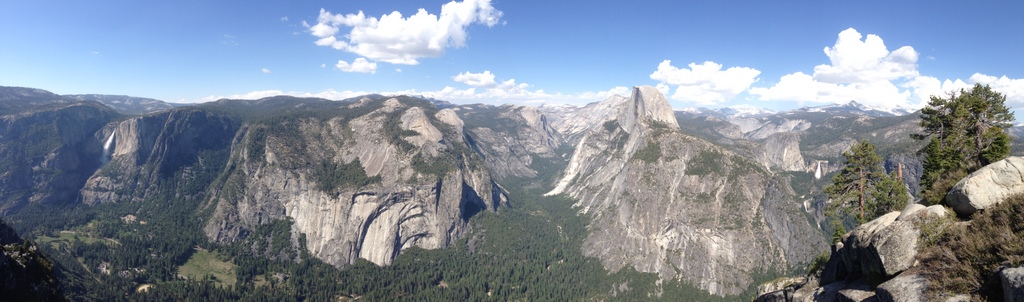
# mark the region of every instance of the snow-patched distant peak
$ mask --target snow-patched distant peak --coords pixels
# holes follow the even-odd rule
[[[733,117],[747,117],[768,114],[775,114],[775,111],[763,108],[759,108],[749,105],[737,105],[718,109],[717,111],[728,116]]]
[[[848,113],[858,113],[873,116],[900,116],[909,114],[915,112],[915,109],[899,106],[879,106],[862,104],[852,100],[845,104],[835,104],[813,107],[804,107],[800,109],[801,111],[812,112]]]

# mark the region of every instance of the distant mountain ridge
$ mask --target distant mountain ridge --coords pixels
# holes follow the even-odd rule
[[[59,95],[42,89],[21,87],[0,86],[0,113],[10,113],[52,104],[66,104],[87,101],[97,102],[105,105],[124,115],[138,115],[170,109],[182,105],[165,102],[157,99],[119,95],[86,94],[68,95]]]
[[[833,104],[817,106],[807,106],[795,109],[778,111],[747,105],[740,105],[710,109],[701,107],[699,108],[691,107],[675,109],[675,111],[694,114],[711,115],[719,117],[755,117],[778,114],[806,112],[818,112],[834,114],[850,114],[876,117],[895,116],[902,116],[911,114],[917,111],[917,109],[899,106],[890,107],[866,105],[852,100],[845,104]]]

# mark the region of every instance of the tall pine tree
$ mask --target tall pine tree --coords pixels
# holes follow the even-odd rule
[[[835,211],[855,208],[859,210],[858,221],[863,222],[871,218],[865,216],[865,205],[878,182],[886,175],[881,164],[882,158],[876,153],[874,145],[863,139],[842,154],[845,158],[844,168],[832,178],[832,183],[823,189],[833,201],[828,208],[835,218]]]
[[[983,166],[1007,157],[1010,151],[1010,138],[1006,132],[1014,120],[1014,115],[1005,104],[1006,97],[988,87],[977,84],[970,91],[962,90],[951,93],[948,98],[931,97],[927,106],[922,109],[920,125],[925,133],[911,134],[912,138],[919,140],[929,139],[929,143],[921,151],[925,156],[921,186],[924,199],[933,204],[941,202],[948,190],[963,176],[978,169]]]

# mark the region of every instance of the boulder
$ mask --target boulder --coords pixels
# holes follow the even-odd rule
[[[1024,266],[1004,269],[1000,272],[1000,279],[1001,279],[1004,296],[1004,301],[1011,302],[1024,302]]]
[[[1011,157],[1006,159],[990,164],[972,173],[957,183],[947,195],[945,201],[958,215],[969,216],[976,212],[1001,202],[1011,195],[1024,192],[1024,157]]]
[[[938,217],[940,218],[945,216],[947,212],[945,207],[941,205],[934,205],[926,207],[926,211],[928,212],[928,215]]]
[[[836,301],[847,302],[877,301],[876,294],[871,287],[864,282],[864,279],[849,283],[844,289],[838,291],[836,297]]]
[[[841,253],[843,253],[842,242],[837,243],[820,277],[820,284],[827,284],[846,279],[849,273],[847,266],[844,261]]]
[[[927,207],[923,205],[919,204],[912,203],[912,204],[907,205],[897,218],[897,220],[904,220],[913,215],[919,212],[919,211],[927,209]]]
[[[792,301],[792,288],[788,289],[785,289],[763,294],[757,297],[753,302],[787,302]]]
[[[924,276],[913,274],[902,274],[877,286],[876,291],[876,295],[878,301],[889,302],[908,302],[927,301],[926,297],[927,281]]]
[[[838,301],[839,292],[847,287],[849,283],[845,281],[839,281],[818,288],[814,291],[810,301],[823,302],[827,302]]]
[[[873,279],[884,279],[899,273],[911,267],[914,263],[920,231],[910,221],[896,221],[901,212],[892,212],[855,228],[843,240],[844,250],[841,254],[849,272],[854,273],[859,272]]]
[[[759,285],[757,290],[759,295],[775,292],[788,288],[793,287],[799,287],[808,281],[806,277],[785,277],[783,278],[778,278],[760,285]]]

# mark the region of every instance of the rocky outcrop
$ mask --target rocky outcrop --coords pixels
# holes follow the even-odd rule
[[[802,155],[799,148],[800,137],[799,133],[778,133],[768,136],[764,141],[764,146],[763,151],[759,157],[760,162],[765,166],[784,171],[806,171],[808,168]]]
[[[1024,157],[1011,157],[983,167],[972,173],[957,183],[947,195],[945,201],[959,215],[967,217],[978,211],[992,206],[1012,195],[1024,192]]]
[[[578,200],[575,205],[581,213],[591,216],[590,233],[583,244],[583,254],[599,258],[610,271],[630,266],[640,271],[657,273],[664,279],[682,279],[712,294],[721,295],[736,295],[752,283],[751,274],[754,270],[774,269],[809,260],[813,255],[786,249],[797,245],[796,240],[786,243],[778,238],[816,233],[814,228],[800,213],[800,205],[793,201],[792,190],[785,180],[777,181],[757,164],[720,147],[680,132],[677,124],[666,118],[672,113],[663,97],[652,87],[635,88],[614,119],[602,121],[581,137],[566,169],[556,186],[549,194],[565,194]],[[823,238],[817,234],[800,243],[823,246]],[[745,252],[765,247],[770,250],[760,253]],[[614,104],[622,101],[614,97],[607,101]]]
[[[162,204],[172,202],[195,209],[197,217],[206,217],[202,227],[209,240],[226,245],[244,240],[259,227],[282,219],[290,219],[294,239],[304,236],[303,246],[314,256],[336,266],[346,266],[360,257],[384,266],[409,247],[433,249],[446,247],[468,231],[468,218],[481,211],[496,211],[508,201],[475,149],[460,120],[451,110],[438,110],[426,101],[406,97],[390,98],[378,97],[346,103],[311,99],[275,98],[253,101],[223,101],[198,107],[181,108],[127,119],[105,127],[92,136],[99,149],[95,153],[109,155],[107,163],[88,179],[81,190],[81,202],[92,205],[103,203],[137,203],[139,211],[133,214],[148,220]]]
[[[560,167],[565,160],[559,152],[565,143],[562,135],[551,124],[548,115],[533,107],[507,105],[497,107],[479,106],[456,107],[457,111],[447,110],[458,114],[463,118],[473,147],[482,154],[486,165],[497,179],[507,179],[511,177],[526,179],[549,178],[556,167]]]
[[[913,273],[904,273],[917,264],[918,243],[922,226],[931,221],[945,216],[946,212],[941,205],[927,207],[916,204],[910,204],[903,211],[889,213],[859,226],[844,236],[840,242],[835,245],[828,261],[819,275],[815,275],[802,287],[794,291],[791,301],[869,301],[876,299],[884,301],[923,301],[927,283],[924,277]],[[778,295],[776,292],[767,295]]]
[[[46,107],[42,105],[23,111],[0,116],[0,215],[32,203],[52,204],[58,202],[69,202],[77,199],[77,191],[101,163],[101,139],[94,136],[95,132],[117,115],[114,111],[94,102],[82,102],[69,104],[56,103]],[[13,99],[11,103],[19,103],[19,99]]]
[[[361,108],[369,112],[352,118],[344,114],[325,120],[295,120],[291,132],[276,132],[271,125],[252,123],[243,127],[232,144],[233,153],[228,165],[233,168],[223,182],[213,184],[216,192],[209,202],[215,206],[214,213],[203,229],[211,241],[229,243],[243,239],[258,226],[276,220],[290,218],[293,222],[293,229],[305,236],[306,247],[313,256],[337,266],[345,266],[361,257],[379,265],[388,265],[403,250],[413,247],[436,249],[448,246],[467,231],[469,218],[479,211],[495,211],[506,202],[504,195],[463,135],[462,121],[449,110],[438,111],[431,106],[410,100],[389,99],[355,104],[342,110]],[[337,175],[331,166],[350,174]]]
[[[917,274],[907,274],[897,276],[877,286],[876,291],[879,301],[894,302],[907,302],[926,301],[927,281],[925,277]]]
[[[54,264],[45,256],[41,254],[35,244],[21,239],[6,223],[0,221],[0,293],[5,301],[65,301],[64,297],[54,271]]]
[[[132,118],[104,128],[97,136],[97,142],[103,142],[111,157],[108,162],[86,181],[80,192],[81,202],[88,204],[119,202],[139,202],[169,188],[157,184],[170,182],[172,187],[199,186],[203,188],[209,184],[195,177],[202,171],[213,173],[223,168],[223,162],[217,163],[208,160],[228,154],[231,141],[240,126],[238,122],[226,116],[192,108],[185,108],[156,114]],[[190,192],[180,197],[187,199],[198,198],[203,192]],[[105,140],[112,140],[108,146]]]
[[[999,275],[1003,291],[1004,301],[1014,301],[1012,302],[1024,301],[1024,266],[1020,266],[1022,267],[1008,268],[1002,270]]]

